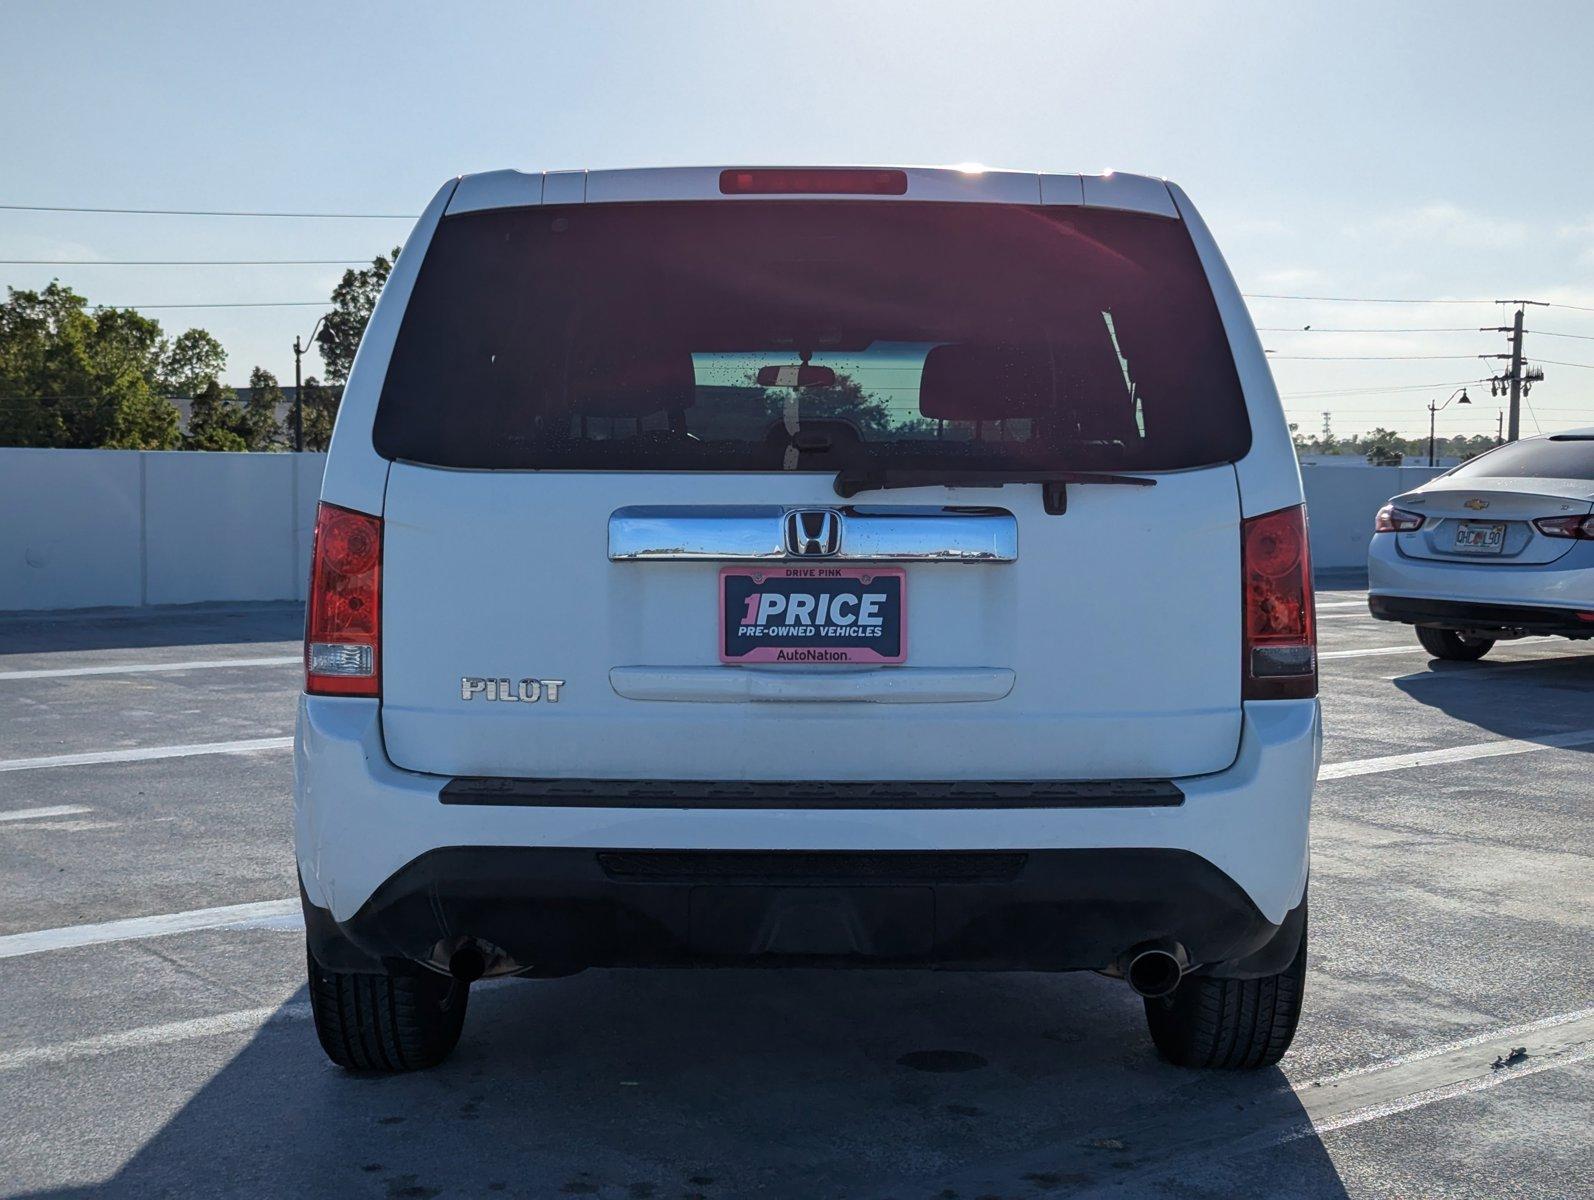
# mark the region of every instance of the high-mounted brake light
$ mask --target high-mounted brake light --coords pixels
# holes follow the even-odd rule
[[[1314,610],[1307,521],[1304,506],[1294,506],[1242,521],[1242,579],[1244,590],[1244,652],[1242,696],[1246,699],[1308,698],[1316,695],[1318,686]]]
[[[1594,516],[1568,516],[1536,519],[1533,523],[1540,533],[1550,537],[1581,540],[1594,540]]]
[[[720,192],[727,195],[830,194],[902,195],[907,192],[907,174],[901,170],[815,169],[760,169],[723,170],[720,175]]]
[[[313,546],[305,641],[305,690],[312,695],[379,696],[380,666],[380,589],[382,524],[379,518],[322,502],[318,509]]]
[[[1402,533],[1415,531],[1421,528],[1425,521],[1425,515],[1398,508],[1389,503],[1378,510],[1375,519],[1375,533],[1393,532]]]

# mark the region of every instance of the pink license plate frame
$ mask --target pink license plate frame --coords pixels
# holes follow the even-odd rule
[[[772,566],[768,567],[725,567],[720,571],[718,593],[718,654],[722,663],[899,664],[906,660],[908,645],[906,572],[903,568],[877,567]],[[853,645],[820,635],[810,642],[796,636],[789,642],[759,644],[734,653],[730,644],[730,602],[731,580],[751,580],[755,588],[773,582],[782,593],[794,590],[793,585],[811,581],[814,593],[827,592],[833,596],[854,593],[854,587],[834,587],[838,581],[857,581],[856,593],[878,580],[895,581],[886,588],[896,593],[896,654],[888,654],[866,644]],[[847,605],[851,617],[860,604]],[[742,596],[735,603],[747,603]],[[843,627],[854,627],[853,621]]]

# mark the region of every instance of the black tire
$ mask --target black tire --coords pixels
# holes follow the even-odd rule
[[[417,968],[414,974],[377,975],[327,971],[312,956],[308,956],[309,994],[316,1033],[325,1052],[336,1065],[355,1070],[393,1072],[421,1069],[437,1065],[453,1050],[461,1034],[470,985]]]
[[[1151,1038],[1162,1056],[1175,1065],[1194,1068],[1253,1069],[1275,1065],[1291,1047],[1302,1007],[1306,966],[1306,936],[1303,928],[1300,946],[1291,964],[1278,974],[1255,979],[1222,979],[1196,975],[1186,976],[1171,996],[1144,1001]]]
[[[1422,646],[1435,658],[1450,661],[1475,661],[1481,659],[1495,644],[1494,639],[1462,635],[1454,631],[1416,625],[1417,637]]]

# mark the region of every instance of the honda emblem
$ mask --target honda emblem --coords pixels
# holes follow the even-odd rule
[[[789,555],[800,557],[829,557],[839,553],[841,538],[841,513],[830,509],[791,510],[785,516],[785,549]]]

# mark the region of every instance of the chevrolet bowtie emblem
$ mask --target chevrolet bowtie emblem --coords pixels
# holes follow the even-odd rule
[[[1481,510],[1489,507],[1489,501],[1481,499],[1475,498],[1466,501],[1464,506],[1471,510]]]

